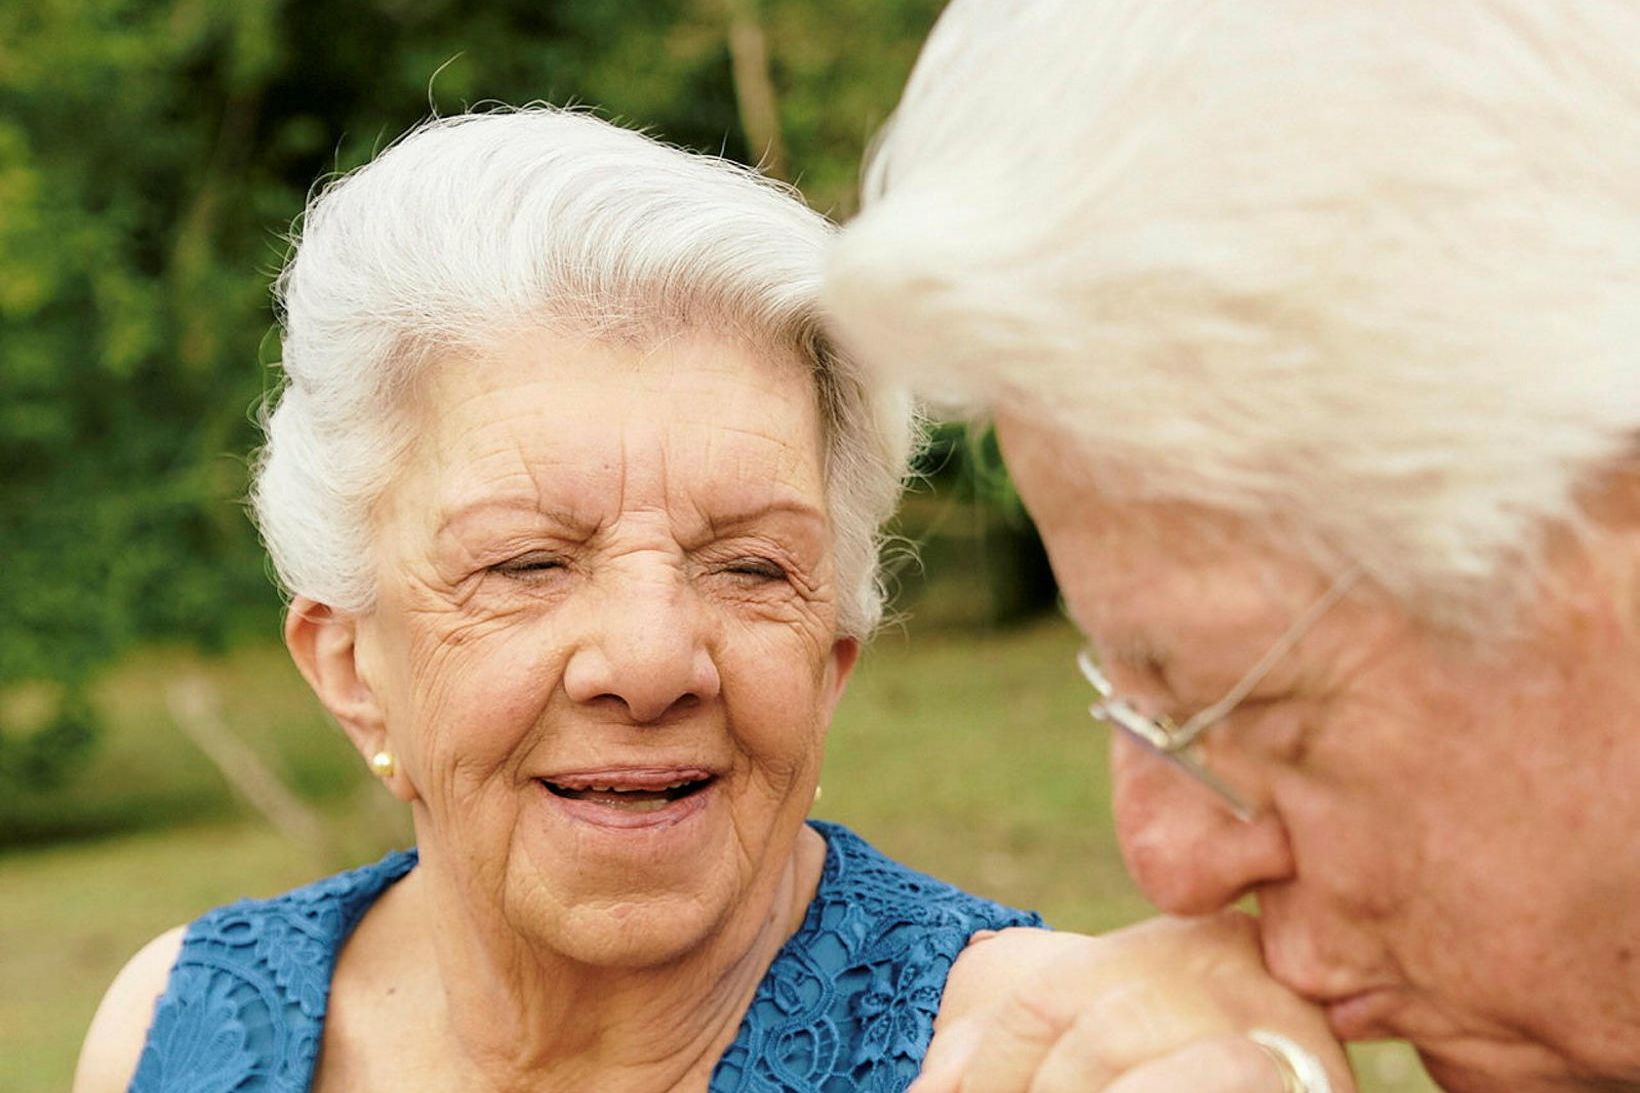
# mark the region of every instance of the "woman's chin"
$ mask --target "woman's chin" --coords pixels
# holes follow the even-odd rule
[[[633,808],[559,796],[545,789],[522,820],[525,876],[512,878],[533,921],[522,926],[560,955],[579,962],[613,968],[640,968],[673,962],[716,937],[737,905],[749,894],[737,870],[746,860],[735,834],[724,787],[716,783],[679,800]]]

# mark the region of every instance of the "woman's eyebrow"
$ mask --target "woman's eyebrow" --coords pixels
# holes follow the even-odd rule
[[[587,521],[578,519],[567,510],[542,507],[537,499],[518,497],[514,498],[489,498],[478,501],[455,504],[441,511],[435,526],[435,540],[460,537],[464,532],[489,520],[523,516],[568,532],[589,534],[593,529]]]
[[[712,535],[719,536],[745,530],[777,520],[790,520],[802,525],[812,525],[804,530],[823,531],[829,522],[825,512],[812,503],[796,499],[779,499],[743,508],[705,513],[707,526]]]

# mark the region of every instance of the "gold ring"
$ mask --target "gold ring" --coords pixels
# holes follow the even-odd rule
[[[1247,1033],[1248,1038],[1265,1051],[1280,1072],[1283,1080],[1283,1093],[1332,1093],[1330,1081],[1323,1066],[1315,1055],[1289,1038],[1268,1030],[1258,1029]]]

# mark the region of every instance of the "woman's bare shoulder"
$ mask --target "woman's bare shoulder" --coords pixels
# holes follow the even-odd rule
[[[153,1016],[155,1004],[166,989],[169,975],[179,953],[186,927],[179,926],[156,937],[142,948],[117,975],[104,996],[92,1020],[76,1069],[72,1093],[125,1093],[135,1073]]]

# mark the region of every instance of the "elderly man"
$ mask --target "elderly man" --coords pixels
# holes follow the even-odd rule
[[[1197,916],[1255,896],[1267,974],[1323,1009],[1337,1039],[1408,1038],[1445,1089],[1481,1093],[1640,1088],[1640,500],[1640,6],[1623,0],[1319,3],[1308,0],[955,0],[931,38],[869,173],[865,211],[835,247],[826,299],[845,344],[943,404],[989,415],[1090,649],[1082,663],[1098,715],[1113,724],[1118,831],[1130,870],[1163,910]],[[1258,1021],[1257,1006],[1227,987],[1191,1008],[1150,994],[1130,1012],[1162,1032],[1138,1044],[1115,1027],[1111,985],[1064,961],[1023,989],[950,1022],[921,1089],[1274,1089],[1269,1076],[1222,1077],[1201,1047]]]

